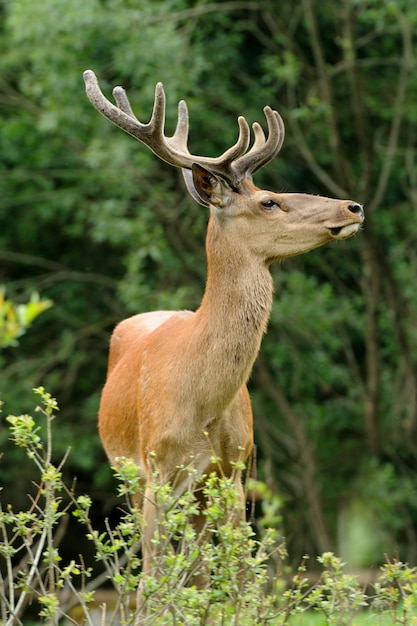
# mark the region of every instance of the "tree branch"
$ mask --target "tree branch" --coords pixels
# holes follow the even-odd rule
[[[370,452],[376,456],[380,451],[379,414],[380,390],[381,383],[379,333],[379,311],[381,296],[381,279],[380,270],[375,256],[370,224],[369,224],[364,234],[367,243],[362,248],[363,271],[364,281],[363,290],[366,314],[366,330],[364,339],[366,350],[366,388],[364,408],[364,418],[368,447]]]
[[[342,45],[344,60],[344,67],[350,87],[349,94],[354,114],[353,119],[355,130],[356,140],[360,148],[360,155],[362,158],[362,164],[360,178],[355,184],[362,198],[368,197],[370,184],[372,157],[372,148],[369,140],[368,123],[364,103],[362,85],[357,72],[357,62],[356,49],[354,39],[352,21],[352,3],[348,0],[344,0],[343,11],[343,32]]]
[[[414,67],[412,34],[410,30],[410,26],[406,17],[400,13],[398,17],[398,21],[403,41],[403,52],[398,81],[398,85],[395,100],[394,114],[391,123],[388,141],[385,151],[385,157],[381,169],[375,193],[371,200],[367,205],[367,210],[368,214],[372,214],[378,207],[381,203],[386,191],[390,177],[394,158],[398,148],[399,137],[405,102],[409,75]]]
[[[330,134],[330,147],[334,169],[337,178],[345,188],[349,188],[345,165],[338,126],[337,113],[337,108],[334,103],[334,98],[333,91],[326,65],[325,57],[321,43],[315,14],[314,12],[312,0],[304,0],[305,13],[307,21],[307,26],[309,30],[312,50],[318,76],[322,99],[328,104],[329,112]]]
[[[303,482],[304,492],[311,517],[311,523],[319,552],[332,551],[332,545],[323,509],[319,485],[318,486],[316,463],[312,446],[305,431],[303,423],[299,416],[294,412],[277,382],[273,380],[264,358],[260,355],[255,366],[254,373],[259,385],[275,404],[279,414],[285,421],[296,442],[301,464],[301,478]]]

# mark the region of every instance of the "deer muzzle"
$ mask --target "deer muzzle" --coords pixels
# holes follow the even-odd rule
[[[340,226],[329,227],[330,236],[335,239],[346,239],[356,234],[359,230],[364,220],[364,213],[363,206],[358,203],[348,202],[344,209],[344,212],[347,219],[351,218],[352,221]]]

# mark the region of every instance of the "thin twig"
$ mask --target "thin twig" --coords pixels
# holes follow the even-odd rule
[[[385,194],[389,181],[392,169],[394,157],[398,148],[399,137],[403,116],[409,77],[415,65],[413,57],[413,48],[412,35],[408,19],[400,12],[398,19],[403,42],[403,49],[402,62],[398,79],[394,110],[387,145],[385,149],[385,157],[383,161],[376,189],[373,197],[367,205],[367,211],[370,215],[378,208]]]

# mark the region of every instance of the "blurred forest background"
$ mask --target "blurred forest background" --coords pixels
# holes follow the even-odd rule
[[[165,308],[197,308],[204,290],[205,270],[204,240],[207,212],[188,197],[179,172],[160,162],[151,152],[97,114],[85,96],[82,71],[93,68],[108,98],[114,85],[123,84],[140,121],[150,118],[155,83],[162,80],[167,94],[167,133],[173,132],[179,98],[187,99],[191,118],[190,150],[214,157],[236,140],[238,115],[264,123],[262,108],[266,103],[280,111],[286,126],[286,142],[278,158],[254,178],[257,185],[279,191],[297,191],[353,199],[366,205],[365,228],[356,238],[318,250],[273,268],[276,291],[272,320],[250,383],[254,406],[259,477],[282,498],[282,525],[292,560],[334,549],[357,568],[381,562],[387,552],[410,562],[417,562],[417,50],[417,4],[412,0],[269,0],[213,2],[182,0],[4,0],[0,5],[0,282],[14,302],[26,302],[34,291],[54,302],[16,346],[0,352],[0,388],[5,414],[31,412],[35,402],[31,389],[41,384],[58,399],[61,409],[54,426],[58,456],[73,448],[65,467],[69,482],[77,475],[77,490],[92,494],[98,519],[110,514],[117,504],[113,479],[97,435],[96,418],[99,396],[105,377],[108,341],[113,326],[132,313]],[[12,447],[4,420],[0,432],[2,500],[26,507],[31,469],[22,452]]]

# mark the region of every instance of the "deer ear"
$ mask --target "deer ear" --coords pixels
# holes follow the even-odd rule
[[[184,169],[182,171],[187,188],[192,197],[200,204],[207,207],[211,204],[218,207],[224,206],[225,202],[225,192],[229,187],[225,181],[197,164],[192,164],[192,170]]]

